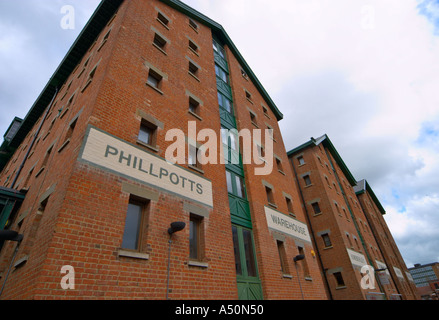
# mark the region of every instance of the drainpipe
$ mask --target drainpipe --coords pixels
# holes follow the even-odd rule
[[[318,247],[314,232],[310,221],[309,214],[304,197],[299,181],[297,172],[294,165],[294,159],[291,159],[291,163],[296,180],[299,191],[300,196],[305,210],[307,223],[310,229],[310,233],[312,237],[319,262],[322,268],[323,277],[325,281],[326,286],[328,290],[327,291],[329,295],[329,299],[333,301],[333,298],[330,287],[327,277],[326,273],[327,269],[324,267],[321,255],[319,250]]]
[[[10,188],[13,189],[22,170],[32,149],[39,134],[50,110],[51,110],[53,103],[58,93],[58,88],[56,87],[54,96],[53,97],[46,111],[37,131],[34,137],[20,166],[15,176]]]

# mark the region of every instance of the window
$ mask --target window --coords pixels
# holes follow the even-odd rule
[[[151,69],[149,71],[147,82],[150,86],[154,88],[159,89],[161,88],[162,76],[158,74],[158,73]]]
[[[189,24],[191,28],[193,28],[198,34],[198,25],[191,19],[189,19]]]
[[[275,203],[272,189],[269,187],[265,186],[266,195],[267,195],[268,204],[274,205]]]
[[[251,122],[253,125],[258,126],[257,123],[257,119],[256,115],[252,112],[250,112],[250,116]]]
[[[269,118],[270,118],[268,114],[268,109],[264,106],[262,106],[263,111],[264,115],[268,117]]]
[[[189,47],[192,51],[198,55],[198,47],[193,41],[189,40]]]
[[[51,146],[47,151],[42,163],[42,168],[46,167],[48,161],[53,148],[53,146]]]
[[[130,200],[127,211],[124,230],[123,238],[121,247],[124,249],[139,251],[140,247],[141,232],[142,218],[143,205],[141,203]]]
[[[225,59],[225,52],[223,48],[215,41],[213,43],[213,48],[216,53],[218,53],[221,58]]]
[[[305,163],[303,156],[298,157],[297,159],[299,163],[299,165],[304,165]]]
[[[325,248],[332,247],[332,244],[330,239],[329,234],[326,233],[321,235],[324,243]]]
[[[232,113],[232,104],[230,100],[220,93],[218,91],[218,98],[219,106],[224,109],[228,111],[226,112]]]
[[[199,150],[197,147],[193,145],[189,145],[189,153],[188,162],[189,166],[196,168],[201,169],[201,164],[199,160],[200,154]]]
[[[149,146],[151,146],[155,147],[156,143],[156,136],[157,126],[143,119],[141,123],[141,124],[138,137],[138,141]]]
[[[193,62],[189,61],[189,73],[197,78],[198,76],[199,67],[194,64]]]
[[[232,175],[229,171],[228,171],[226,171],[227,188],[227,189],[229,193],[233,193]]]
[[[291,214],[293,214],[293,204],[291,199],[287,197],[285,197],[287,208],[288,212]]]
[[[283,170],[282,161],[280,159],[276,158],[276,162],[277,168],[279,172],[283,172]]]
[[[309,175],[305,175],[303,178],[305,183],[305,186],[310,186],[312,184],[310,179]]]
[[[241,177],[236,175],[235,177],[236,189],[236,195],[242,198],[246,197],[245,196],[245,192],[243,180]]]
[[[311,204],[315,215],[318,214],[322,213],[321,212],[321,210],[319,206],[318,202],[313,203]]]
[[[216,76],[226,83],[228,84],[228,76],[227,74],[222,68],[217,65],[215,65],[215,68]]]
[[[241,68],[241,73],[243,77],[247,80],[248,80],[248,76],[246,72],[245,73],[244,69]]]
[[[341,272],[336,272],[332,275],[334,275],[336,282],[337,287],[345,287],[345,285]]]
[[[191,97],[189,97],[189,111],[194,114],[199,115],[199,109],[200,103]]]
[[[165,50],[167,42],[166,40],[156,33],[154,37],[153,44],[157,47],[164,52],[165,52]]]
[[[265,151],[263,146],[259,145],[257,145],[257,149],[259,158],[264,159],[265,159]]]
[[[157,20],[161,23],[166,27],[168,27],[169,21],[162,13],[158,12]]]
[[[284,242],[277,240],[276,242],[280,260],[281,268],[281,270],[283,274],[287,274],[289,273],[287,260],[285,247]]]
[[[190,223],[189,227],[190,231],[189,240],[189,255],[190,259],[197,260],[201,260],[202,256],[201,254],[202,250],[201,239],[202,241],[202,221],[203,221],[202,217],[196,216],[198,215],[191,214],[190,217]]]
[[[252,98],[251,92],[250,94],[246,89],[245,91],[246,99],[252,103],[253,103]]]
[[[240,176],[233,173],[229,171],[226,171],[227,187],[229,193],[239,197],[242,198],[246,198],[245,188],[245,184],[244,179]]]

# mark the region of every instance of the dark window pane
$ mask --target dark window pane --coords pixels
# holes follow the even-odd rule
[[[233,226],[232,228],[233,240],[234,246],[235,262],[235,266],[237,275],[242,275],[242,269],[240,257],[241,257],[239,246],[238,233],[237,227]]]
[[[251,231],[243,229],[244,248],[245,252],[246,264],[247,268],[248,276],[253,277],[257,277],[254,253],[252,238],[252,234]]]
[[[137,250],[138,248],[139,233],[140,229],[141,217],[141,206],[129,203],[126,218],[125,227],[122,244],[122,248],[127,249]]]
[[[189,237],[190,243],[190,258],[193,259],[198,259],[198,242],[199,226],[199,222],[197,219],[191,218],[190,223],[190,239]]]

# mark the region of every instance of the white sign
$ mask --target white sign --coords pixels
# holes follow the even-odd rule
[[[283,214],[268,207],[265,207],[265,211],[267,223],[269,228],[283,233],[292,237],[298,238],[305,241],[311,243],[311,239],[308,230],[307,225],[299,221],[289,217]]]
[[[347,250],[348,254],[350,258],[352,265],[355,266],[362,268],[364,265],[368,265],[364,256],[364,255],[352,250],[348,249]]]
[[[404,277],[400,269],[394,266],[393,267],[393,268],[397,277],[403,280],[404,280]]]
[[[90,127],[79,159],[109,170],[115,173],[135,179],[141,182],[168,192],[184,197],[211,207],[213,207],[213,200],[212,185],[210,181],[198,175],[192,173],[178,166],[169,163],[165,160],[97,129]]]

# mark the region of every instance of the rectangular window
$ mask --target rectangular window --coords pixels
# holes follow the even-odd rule
[[[287,206],[287,209],[290,214],[293,214],[293,204],[291,199],[286,197],[285,198]]]
[[[197,77],[198,77],[198,73],[199,69],[195,64],[190,61],[189,62],[189,73],[194,76]]]
[[[330,234],[325,233],[327,234],[322,234],[322,238],[324,243],[325,248],[333,246],[332,245],[331,241],[329,235]]]
[[[288,265],[287,260],[285,247],[284,242],[277,240],[276,242],[280,260],[282,274],[289,274]]]
[[[200,169],[201,169],[201,164],[199,160],[200,154],[199,149],[196,147],[192,145],[189,145],[189,149],[188,164],[193,167]]]
[[[235,262],[235,266],[236,274],[239,276],[243,275],[241,259],[240,245],[239,243],[238,230],[236,226],[232,226],[232,231],[234,247]]]
[[[140,247],[141,231],[142,219],[142,215],[143,205],[137,202],[129,201],[128,207],[126,216],[125,225],[122,243],[121,248],[125,249],[138,251]]]
[[[153,42],[155,46],[156,46],[163,51],[165,51],[166,46],[167,42],[166,40],[156,33],[154,37],[154,38]]]
[[[198,55],[198,47],[193,41],[189,40],[189,47],[192,51]]]
[[[274,205],[275,203],[272,189],[266,186],[265,185],[265,189],[267,197],[268,204],[270,204]]]
[[[318,203],[316,202],[314,203],[312,203],[312,209],[313,207],[314,214],[318,214],[321,213],[321,210]]]
[[[299,165],[304,165],[305,163],[304,158],[301,156],[302,157],[298,157],[297,159],[299,163]]]
[[[162,13],[158,12],[157,20],[163,24],[164,26],[168,27],[169,21]]]
[[[251,122],[253,125],[258,126],[257,123],[257,119],[256,115],[252,112],[250,112],[250,116]]]
[[[243,180],[240,176],[235,176],[236,188],[236,195],[242,198],[246,197],[245,196],[245,192]]]
[[[223,70],[217,65],[215,65],[215,68],[216,76],[226,83],[228,84],[228,77],[227,73]]]
[[[218,98],[219,106],[226,110],[230,113],[232,112],[232,105],[231,101],[220,93],[218,91]]]
[[[245,91],[246,99],[252,103],[253,103],[252,98],[252,97],[251,93],[246,90]]]
[[[226,171],[227,188],[228,192],[228,193],[232,193],[233,195],[233,191],[232,174],[228,171]]]
[[[242,231],[243,237],[245,258],[248,276],[251,277],[256,277],[257,275],[256,264],[255,265],[254,249],[253,244],[252,233],[250,230],[244,229]]]
[[[305,186],[310,186],[312,184],[310,179],[309,175],[307,175],[303,177],[305,184]]]
[[[158,74],[158,73],[151,69],[149,71],[147,82],[149,85],[155,88],[159,89],[161,88],[162,76]]]
[[[42,163],[42,168],[46,167],[47,164],[51,154],[53,147],[53,146],[49,148],[48,151],[47,151]]]
[[[280,159],[276,158],[276,162],[277,168],[279,172],[283,172],[283,170],[282,161]]]
[[[334,275],[336,281],[337,287],[345,287],[345,285],[341,272],[336,272],[332,275]]]
[[[155,147],[156,145],[156,136],[157,126],[143,119],[141,123],[141,124],[138,137],[138,141],[139,141],[149,146]]]
[[[189,111],[197,115],[199,115],[199,109],[200,103],[191,97],[189,97]]]
[[[203,219],[200,217],[196,215],[191,214],[190,217],[190,234],[189,238],[190,254],[190,259],[197,260],[201,260],[202,244],[201,246],[202,234],[202,223]]]
[[[189,24],[197,33],[198,31],[198,25],[191,19],[189,19]]]

